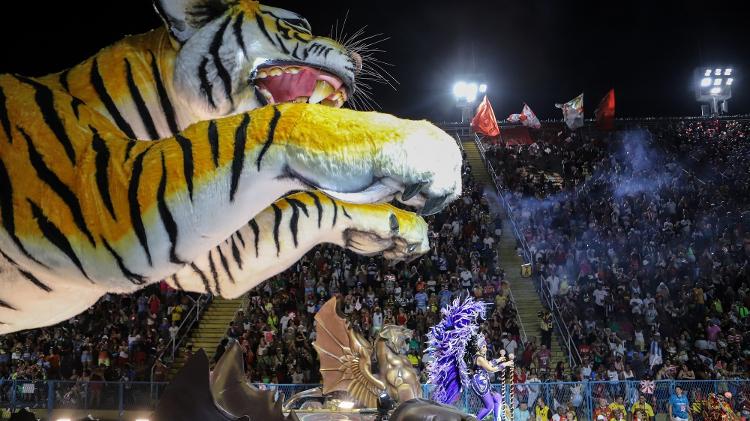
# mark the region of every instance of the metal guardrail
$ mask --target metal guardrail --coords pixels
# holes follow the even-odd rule
[[[482,159],[495,185],[496,190],[506,211],[515,235],[521,245],[523,256],[526,263],[531,264],[533,276],[538,285],[538,290],[541,298],[549,309],[553,317],[553,322],[559,333],[563,342],[562,344],[568,352],[568,361],[571,369],[577,366],[581,361],[580,354],[565,323],[561,313],[553,297],[548,288],[533,270],[534,261],[530,249],[515,220],[514,210],[510,203],[505,196],[504,189],[502,189],[500,180],[491,162],[487,160],[485,155],[486,151],[480,137],[474,133],[474,140],[480,153]]]
[[[692,404],[707,397],[709,393],[720,394],[731,392],[734,398],[731,402],[735,410],[742,412],[745,408],[739,398],[750,396],[750,380],[742,379],[720,380],[600,381],[568,382],[529,382],[515,384],[511,395],[510,385],[493,384],[492,388],[499,393],[505,387],[506,404],[514,407],[521,402],[528,402],[530,410],[539,397],[552,408],[553,413],[558,406],[570,407],[581,420],[593,419],[592,414],[598,400],[604,398],[610,403],[618,397],[623,397],[625,407],[629,411],[640,395],[644,395],[655,414],[666,414],[670,396],[676,386],[680,386]],[[33,408],[47,411],[49,420],[54,410],[58,416],[66,410],[94,412],[99,411],[117,411],[119,420],[125,420],[126,411],[137,411],[147,413],[153,411],[167,385],[166,383],[110,382],[0,380],[0,408],[12,412],[22,408]],[[252,384],[260,389],[275,392],[275,398],[285,403],[296,393],[321,386],[316,384]],[[463,394],[455,405],[468,413],[476,413],[483,405],[477,396],[468,388],[464,388]],[[430,398],[434,389],[431,384],[422,384],[424,398]],[[156,387],[160,391],[156,397],[150,397],[149,389]]]
[[[632,407],[642,393],[651,407],[658,420],[668,413],[669,400],[676,386],[681,386],[691,405],[698,400],[704,400],[710,393],[719,394],[730,392],[735,397],[732,403],[735,411],[742,411],[741,405],[736,397],[750,394],[750,380],[743,380],[699,381],[664,380],[660,381],[619,381],[615,382],[603,381],[567,382],[529,382],[514,385],[513,402],[511,402],[510,385],[493,384],[492,389],[498,393],[505,387],[506,404],[513,408],[521,402],[527,402],[529,410],[533,414],[536,401],[540,398],[550,407],[550,414],[554,414],[559,406],[566,410],[571,409],[579,420],[595,420],[593,414],[599,399],[606,399],[609,404],[618,397],[622,397],[626,412],[631,416],[626,419],[632,419]],[[472,391],[464,390],[462,396],[455,405],[468,413],[476,414],[484,405]],[[423,385],[423,396],[430,398],[433,385]]]
[[[485,153],[481,142],[477,142],[478,136],[474,134],[476,145],[480,153],[480,157],[484,163],[486,168],[492,179],[496,191],[503,201],[505,200],[500,189],[495,171],[491,164],[486,160]],[[521,340],[525,346],[528,341],[528,336],[523,323],[518,313],[515,299],[511,287],[509,295],[510,300],[516,308],[516,321],[520,329],[521,335]],[[513,227],[517,239],[519,235],[516,231],[515,225]],[[505,207],[507,212],[508,207]]]
[[[0,407],[13,411],[23,408],[47,410],[47,419],[51,419],[53,410],[83,410],[118,411],[120,421],[126,411],[152,411],[155,407],[159,397],[168,383],[140,382],[103,382],[59,381],[0,380]],[[158,390],[154,398],[152,390]]]
[[[462,153],[464,152],[464,148],[459,134],[454,134],[455,139],[458,146]]]
[[[517,303],[516,302],[511,288],[509,291],[509,297],[510,301],[513,305],[516,312],[516,322],[520,328],[522,345],[523,343],[524,347],[528,342],[528,336],[525,330],[524,325],[518,313]]]
[[[175,338],[171,338],[165,348],[157,357],[150,371],[150,377],[151,383],[154,383],[154,376],[156,368],[158,364],[163,364],[165,356],[169,355],[169,362],[173,363],[177,351],[190,334],[194,325],[197,323],[210,302],[214,297],[210,294],[203,294],[193,301],[193,305],[184,317],[178,329],[178,333]],[[185,295],[189,298],[192,299],[189,295]]]

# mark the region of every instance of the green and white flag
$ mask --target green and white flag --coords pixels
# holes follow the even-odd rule
[[[556,107],[562,109],[564,120],[567,126],[572,130],[579,128],[584,126],[584,118],[583,99],[584,95],[582,92],[580,95],[564,104],[555,104]]]

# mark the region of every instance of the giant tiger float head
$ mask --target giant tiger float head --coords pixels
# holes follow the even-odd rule
[[[243,112],[266,105],[287,102],[307,102],[340,107],[355,92],[355,77],[363,65],[360,55],[330,38],[312,35],[311,27],[306,19],[294,12],[263,5],[251,0],[156,0],[155,4],[169,31],[174,49],[178,51],[174,60],[173,80],[175,92],[194,118],[200,121]]]

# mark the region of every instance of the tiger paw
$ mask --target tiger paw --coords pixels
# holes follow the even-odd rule
[[[334,198],[351,203],[370,203],[387,202],[394,199],[419,210],[421,215],[430,215],[438,212],[461,194],[461,175],[462,157],[455,139],[429,122],[405,120],[384,114],[359,112],[307,104],[283,104],[282,112],[298,115],[297,123],[284,152],[288,172],[307,185],[322,190]]]
[[[402,210],[390,205],[384,204],[361,205],[349,204],[347,208],[349,218],[346,227],[343,231],[343,246],[359,254],[366,255],[376,255],[382,253],[383,257],[394,262],[403,261],[410,261],[426,253],[429,249],[429,243],[426,223],[423,218],[413,213]]]

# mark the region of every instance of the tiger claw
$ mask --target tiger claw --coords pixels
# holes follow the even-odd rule
[[[421,181],[408,186],[404,190],[402,194],[402,201],[407,201],[411,199],[415,196],[429,183],[425,181]]]
[[[374,204],[372,205],[349,205],[349,214],[353,218],[349,219],[343,232],[343,246],[359,254],[366,255],[374,255],[382,253],[384,258],[392,263],[396,263],[424,255],[429,249],[428,226],[422,217],[414,213],[403,210],[387,204]]]
[[[425,203],[423,208],[418,213],[423,216],[428,216],[433,215],[441,211],[444,207],[449,196],[445,195],[443,196],[437,196],[429,198]]]

